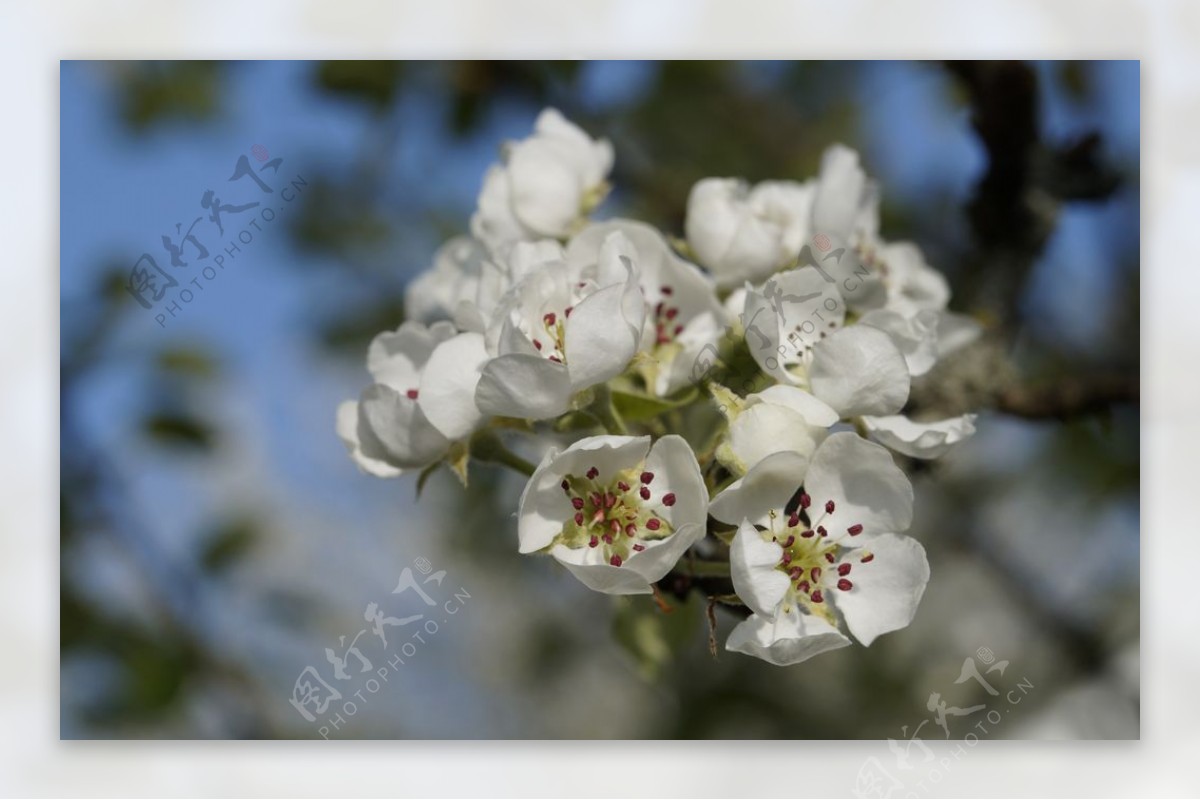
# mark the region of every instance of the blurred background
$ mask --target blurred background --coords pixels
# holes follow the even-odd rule
[[[1000,702],[1005,720],[987,738],[1129,738],[1138,737],[1139,416],[1139,70],[1137,62],[967,63],[828,62],[63,63],[61,75],[61,735],[65,738],[315,738],[326,721],[305,719],[290,702],[297,677],[310,665],[335,684],[325,653],[367,626],[363,609],[373,601],[400,616],[394,589],[401,570],[422,559],[446,573],[439,600],[465,590],[461,609],[326,736],[344,738],[876,738],[943,738],[928,705],[931,693],[960,710]],[[664,617],[649,604],[594,595],[550,561],[517,556],[513,511],[521,479],[478,465],[467,494],[445,470],[432,475],[418,504],[413,477],[385,482],[358,473],[333,432],[333,409],[366,385],[365,346],[373,334],[401,323],[403,289],[447,236],[464,232],[484,172],[504,139],[524,137],[546,104],[615,144],[614,192],[596,216],[636,215],[679,235],[689,187],[707,175],[806,179],[835,140],[856,147],[883,188],[883,235],[916,241],[952,282],[955,308],[988,322],[995,346],[973,363],[1004,384],[957,373],[915,392],[928,406],[985,405],[976,437],[933,466],[912,465],[918,514],[911,533],[927,545],[933,576],[915,623],[906,631],[786,669],[709,648],[704,603],[696,599]],[[234,207],[267,197],[248,173],[230,184],[240,158],[286,201],[212,280],[170,265],[164,234],[193,261],[188,226],[212,233],[204,193]],[[144,252],[182,283],[161,305],[145,310],[125,289],[131,269]],[[968,658],[985,668],[988,656],[1009,665],[986,680],[1005,691],[1026,682],[1019,704],[991,697],[977,680],[956,683]],[[257,210],[223,214],[226,235],[199,239],[217,253]],[[951,739],[972,731],[978,715],[946,718]],[[376,670],[399,652],[365,644]],[[192,301],[164,310],[193,277]],[[717,612],[719,643],[735,620]]]

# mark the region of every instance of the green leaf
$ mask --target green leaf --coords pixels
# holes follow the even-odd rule
[[[697,387],[689,386],[673,395],[666,397],[659,397],[631,391],[617,390],[612,391],[613,403],[622,418],[632,421],[645,421],[694,402],[698,395]]]
[[[614,638],[633,659],[642,678],[651,682],[657,680],[688,644],[694,640],[704,614],[704,602],[696,595],[692,595],[687,603],[675,605],[669,613],[661,610],[651,596],[619,597],[612,630]]]

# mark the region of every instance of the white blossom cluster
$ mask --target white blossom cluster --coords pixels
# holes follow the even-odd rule
[[[973,322],[947,311],[948,283],[912,243],[884,241],[878,233],[878,186],[865,175],[856,152],[837,144],[827,150],[815,179],[748,184],[734,178],[701,179],[688,197],[684,241],[635,220],[589,218],[607,193],[614,150],[549,108],[538,117],[532,136],[504,145],[502,159],[486,171],[468,236],[449,240],[407,291],[405,323],[374,338],[366,357],[373,384],[338,408],[337,431],[361,470],[385,478],[449,463],[463,478],[470,457],[521,466],[498,436],[524,432],[554,442],[533,469],[518,504],[519,551],[551,555],[590,589],[613,594],[649,593],[672,570],[688,571],[699,551],[718,552],[748,617],[733,629],[726,647],[785,666],[850,643],[847,633],[863,644],[910,623],[930,575],[923,547],[905,533],[912,520],[913,488],[889,451],[932,459],[973,433],[973,415],[922,423],[903,416],[911,381],[979,332]],[[718,367],[740,351],[766,387],[744,395],[721,384]],[[710,441],[694,447],[675,427],[683,414],[715,405],[722,411]],[[651,411],[632,418],[629,401]]]

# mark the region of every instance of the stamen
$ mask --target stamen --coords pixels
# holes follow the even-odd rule
[[[418,398],[418,389],[410,389],[405,392],[407,397],[414,400]]]
[[[630,488],[629,484],[623,481],[619,481],[617,485],[619,489],[623,492],[627,492]]]
[[[557,363],[562,363],[561,359],[556,355],[551,355],[549,356],[549,360],[550,360]]]
[[[534,347],[540,352],[543,348],[542,343],[538,340],[534,338],[533,343]]]
[[[626,526],[624,530],[626,535],[631,538],[636,536],[637,528],[635,524],[631,523]]]
[[[823,526],[818,526],[816,530],[820,536],[824,537],[828,535],[827,529]]]
[[[812,538],[815,532],[810,529],[806,529],[800,534],[802,538]]]
[[[841,578],[837,583],[837,588],[842,591],[849,591],[853,587],[853,583],[849,579]]]
[[[669,493],[664,495],[662,499],[662,504],[665,506],[670,507],[674,505],[676,501],[676,495],[673,493]]]
[[[610,558],[609,564],[615,567],[620,567],[622,564],[622,559],[619,555],[615,554]]]
[[[822,592],[819,588],[811,594],[810,598],[813,603],[818,603],[818,604],[823,602],[823,596]]]
[[[832,514],[835,509],[835,504],[833,500],[828,500],[825,505],[825,512],[828,514]]]
[[[642,486],[640,489],[639,493],[642,499],[646,501],[650,501],[651,493],[648,487]]]
[[[790,548],[795,542],[796,537],[793,535],[789,535],[787,539],[783,543],[783,547]]]
[[[846,531],[852,536],[856,536],[862,533],[863,529],[863,525],[859,524],[856,524],[849,527]]]
[[[587,478],[594,480],[599,475],[599,471],[597,467],[592,466],[586,474]]]
[[[847,563],[843,563],[838,566],[837,571],[840,576],[844,576],[850,573],[852,564]]]
[[[583,510],[585,503],[583,498],[578,497],[574,497],[571,501],[573,507],[577,510]]]
[[[865,555],[860,559],[860,563],[868,563],[874,559],[874,553],[869,553]]]
[[[667,296],[671,296],[673,293],[673,289],[669,286],[665,286],[660,287],[660,291],[663,295]]]
[[[832,553],[826,552],[825,557],[826,561],[831,564],[835,562],[835,558]]]
[[[802,509],[806,509],[810,507],[811,503],[811,497],[806,493],[801,493],[800,498],[800,505]]]
[[[640,476],[640,480],[642,484],[650,484],[654,477],[654,473],[647,471],[643,471]]]
[[[822,571],[820,567],[811,567],[810,573],[811,579],[815,582],[819,581]]]
[[[645,545],[639,544],[633,544],[632,549],[636,552],[640,552],[646,549]]]
[[[661,522],[656,518],[651,518],[646,521],[646,526],[648,530],[655,531],[659,530],[661,526]]]
[[[577,512],[574,517],[574,520],[577,525],[581,527],[584,525],[584,514],[581,512]]]
[[[551,312],[544,315],[543,320],[544,324],[548,327],[554,326],[556,322],[556,315],[552,312]]]
[[[793,513],[789,518],[787,522],[787,527],[798,527],[800,520],[798,513]]]
[[[569,318],[573,310],[573,306],[567,306],[564,312],[564,317]]]
[[[598,546],[599,540],[597,536],[593,535],[589,541],[589,547],[594,548]]]
[[[563,490],[569,493],[570,489],[570,485],[568,480],[564,479],[560,484]]]

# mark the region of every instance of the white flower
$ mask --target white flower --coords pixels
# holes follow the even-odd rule
[[[563,262],[548,262],[532,268],[502,300],[487,335],[487,345],[495,357],[484,366],[474,399],[484,414],[531,419],[547,419],[568,411],[575,393],[615,377],[624,371],[638,349],[646,310],[628,240],[616,233],[605,240],[593,278],[580,280]]]
[[[887,308],[909,316],[924,310],[941,312],[946,308],[950,298],[949,284],[943,274],[927,264],[919,247],[911,242],[883,243],[876,253],[886,275],[887,295]]]
[[[907,536],[898,535],[912,523],[912,487],[886,450],[849,432],[832,434],[819,446],[806,470],[802,457],[785,452],[768,456],[711,502],[710,512],[715,518],[739,526],[731,548],[731,574],[736,592],[753,613],[732,631],[726,649],[753,655],[777,665],[796,664],[818,654],[851,643],[841,629],[842,624],[865,646],[880,635],[910,624],[930,575],[922,545]]]
[[[506,146],[502,164],[491,166],[486,174],[471,225],[473,234],[495,251],[515,241],[545,238],[566,238],[579,223],[580,219],[602,199],[607,190],[605,180],[612,167],[614,151],[607,140],[594,140],[554,109],[547,109],[538,116],[533,136]]]
[[[445,456],[452,442],[467,437],[483,420],[473,400],[479,371],[487,356],[481,333],[457,333],[449,322],[439,322],[428,327],[416,322],[404,322],[397,331],[383,333],[374,338],[368,350],[368,368],[375,382],[365,390],[358,402],[347,401],[338,406],[337,431],[356,463],[365,471],[383,478],[432,464]]]
[[[562,452],[550,451],[530,479],[520,499],[518,515],[519,550],[523,553],[547,551],[591,589],[612,594],[650,593],[652,584],[666,575],[685,551],[705,535],[707,494],[694,453],[680,436],[668,435],[651,444],[650,437],[595,436],[579,440]]]
[[[831,145],[823,154],[812,206],[812,228],[815,233],[822,233],[853,246],[859,246],[873,242],[877,236],[879,212],[879,191],[877,183],[869,179],[861,166],[857,152],[841,144]]]
[[[692,189],[688,199],[685,228],[688,243],[700,264],[708,268],[721,286],[732,286],[747,280],[757,283],[795,260],[808,233],[814,190],[813,182],[803,184],[787,181],[762,182],[751,189],[744,181],[728,178],[709,178],[699,181]]]
[[[631,260],[637,265],[638,279],[647,307],[640,348],[649,356],[651,365],[644,370],[650,392],[662,396],[669,395],[682,388],[692,379],[691,370],[702,350],[714,345],[724,332],[725,313],[717,299],[713,285],[705,275],[674,253],[661,233],[650,225],[630,220],[616,219],[588,226],[570,241],[566,250],[566,260],[573,273],[586,277],[594,276],[605,242],[616,232],[627,239]]]
[[[865,414],[884,415],[897,413],[907,400],[911,379],[905,357],[886,333],[863,324],[844,327],[846,306],[839,290],[814,266],[779,273],[757,289],[748,289],[743,317],[747,345],[756,362],[767,373],[781,382],[805,387],[845,418]]]
[[[777,452],[791,452],[800,456],[805,464],[825,437],[828,428],[838,422],[839,416],[836,411],[809,393],[793,386],[778,385],[748,396],[727,412],[729,427],[723,442],[716,451],[717,458],[735,475],[743,475],[766,457]]]

